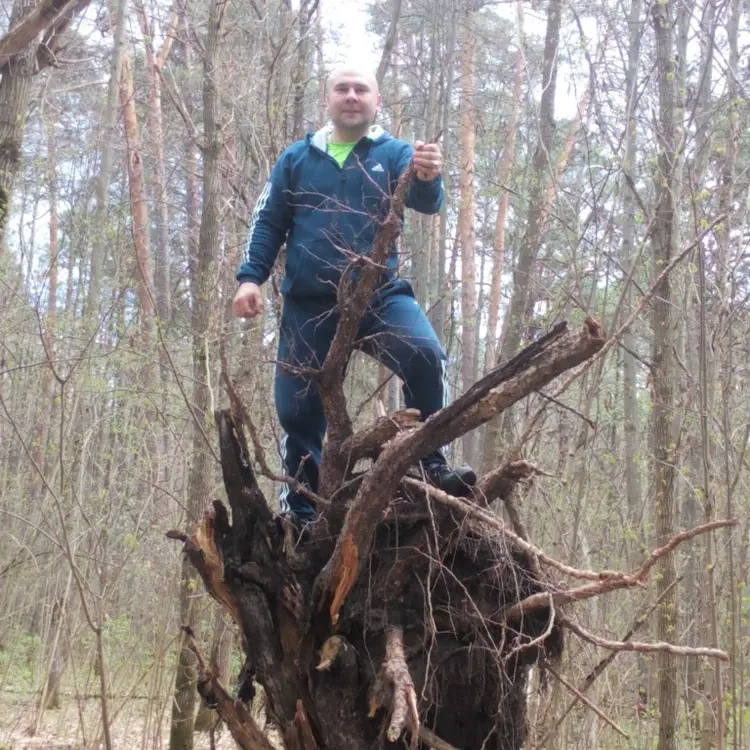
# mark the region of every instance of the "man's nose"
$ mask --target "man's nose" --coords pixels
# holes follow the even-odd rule
[[[349,100],[356,99],[357,97],[356,89],[353,87],[347,90],[346,98]]]

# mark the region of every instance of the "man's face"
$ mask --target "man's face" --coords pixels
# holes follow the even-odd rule
[[[332,73],[328,89],[328,110],[334,125],[343,130],[353,130],[366,129],[374,123],[377,110],[381,100],[376,81],[370,75],[354,70],[342,70]]]

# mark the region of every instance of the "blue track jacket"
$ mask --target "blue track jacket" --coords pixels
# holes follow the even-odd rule
[[[368,253],[380,223],[385,217],[398,179],[411,160],[413,153],[412,145],[393,137],[378,126],[373,126],[368,134],[356,144],[341,168],[325,149],[329,126],[291,145],[281,154],[258,200],[251,218],[248,240],[242,264],[237,274],[238,282],[250,281],[260,285],[267,280],[282,244],[286,243],[286,267],[281,293],[295,297],[335,297],[341,274],[348,264],[352,253],[361,254]],[[414,177],[405,205],[421,213],[433,214],[439,211],[444,196],[441,177],[427,183]],[[397,249],[395,243],[388,261],[388,270],[384,283],[395,278],[398,266]]]

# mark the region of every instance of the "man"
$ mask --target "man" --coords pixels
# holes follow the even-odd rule
[[[414,147],[391,136],[374,123],[381,100],[376,79],[370,72],[343,66],[332,72],[327,85],[327,105],[332,124],[286,149],[279,158],[253,212],[244,261],[236,276],[240,284],[232,306],[238,317],[251,318],[263,312],[262,284],[267,280],[282,244],[286,241],[286,269],[281,289],[284,299],[275,383],[275,405],[285,434],[282,443],[284,470],[316,492],[326,423],[321,399],[315,384],[285,365],[320,368],[326,356],[338,323],[336,293],[341,274],[355,254],[368,253],[400,175],[413,159],[416,172],[405,205],[424,214],[437,214],[443,199],[441,173],[442,157],[438,145],[417,142]],[[388,260],[387,270],[361,322],[358,334],[358,347],[381,362],[402,379],[406,406],[419,409],[423,420],[444,406],[447,390],[444,381],[445,355],[430,323],[416,301],[410,285],[397,277],[397,251],[395,245]],[[439,451],[421,461],[425,473],[436,486],[452,494],[461,494],[477,480],[471,468],[450,469]],[[280,497],[281,510],[299,526],[313,520],[316,511],[308,498],[286,486]]]

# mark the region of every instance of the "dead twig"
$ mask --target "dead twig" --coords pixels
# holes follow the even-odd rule
[[[586,630],[566,616],[559,619],[561,623],[581,638],[595,645],[616,652],[625,651],[643,653],[666,652],[681,656],[699,656],[718,659],[725,662],[729,662],[729,656],[725,651],[713,648],[680,646],[664,642],[647,643],[631,641],[611,641],[598,636]]]
[[[257,430],[244,402],[229,376],[225,352],[222,339],[220,346],[220,359],[221,369],[220,378],[229,397],[235,418],[240,424],[244,424],[249,432],[260,474],[273,481],[288,484],[293,491],[298,492],[309,498],[320,507],[330,504],[328,500],[314,492],[306,485],[300,482],[296,478],[286,475],[273,472],[268,465],[263,447],[260,440]]]
[[[579,601],[619,589],[643,585],[649,572],[660,558],[672,551],[680,544],[700,534],[709,532],[719,528],[737,526],[738,520],[719,520],[696,527],[690,530],[678,533],[664,546],[652,552],[647,560],[635,575],[620,573],[607,575],[600,583],[583,586],[566,591],[553,594],[555,603],[559,605],[566,602]],[[507,621],[516,619],[531,611],[547,606],[546,593],[539,593],[528,597],[509,608],[504,615]]]
[[[418,488],[439,502],[474,518],[480,521],[488,527],[508,538],[522,550],[533,556],[537,557],[539,561],[571,577],[585,580],[600,581],[612,578],[631,578],[625,574],[613,571],[591,571],[574,568],[552,558],[547,555],[541,550],[512,531],[501,521],[490,512],[471,503],[461,498],[454,497],[424,482],[407,477],[403,481]],[[546,597],[546,591],[538,596]]]
[[[571,684],[566,680],[550,665],[546,665],[545,669],[578,699],[583,703],[624,738],[630,740],[629,735],[623,730],[588,698],[580,692]]]
[[[660,559],[673,550],[681,543],[701,534],[710,532],[720,528],[733,527],[738,525],[738,519],[729,519],[710,522],[676,534],[663,546],[653,551],[649,557],[635,575],[638,580],[644,580],[650,571]]]
[[[647,623],[649,617],[661,602],[682,580],[681,575],[647,608],[636,615],[631,626],[621,639],[623,643],[628,642],[637,631]],[[619,651],[612,651],[598,662],[584,679],[578,688],[580,693],[584,693],[616,658]],[[570,712],[578,703],[577,696],[568,705],[555,724],[538,744],[539,747],[545,747],[548,740],[556,732]],[[569,618],[562,616],[558,621],[565,626],[569,622]]]
[[[319,389],[328,423],[328,446],[322,458],[320,470],[320,493],[329,496],[339,485],[344,473],[346,460],[342,453],[344,442],[353,435],[351,421],[348,415],[346,399],[343,388],[346,366],[351,353],[359,325],[384,270],[384,265],[401,230],[406,199],[415,171],[412,162],[400,177],[390,202],[388,214],[381,224],[374,239],[370,255],[354,259],[342,276],[338,289],[338,307],[339,321],[329,350],[317,377]],[[358,267],[361,271],[357,280],[353,280],[354,272]]]

